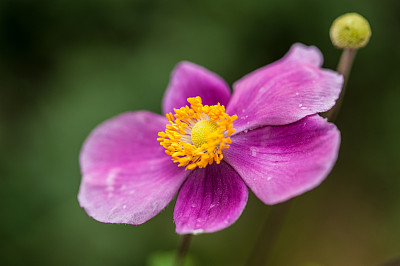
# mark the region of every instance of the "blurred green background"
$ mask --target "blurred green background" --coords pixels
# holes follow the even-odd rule
[[[140,226],[103,224],[90,219],[79,206],[77,196],[80,180],[78,156],[82,143],[91,130],[102,121],[127,110],[145,109],[160,113],[162,97],[174,65],[183,60],[193,61],[221,75],[230,84],[247,73],[281,57],[295,41],[319,47],[325,56],[324,67],[334,69],[341,53],[331,45],[328,33],[331,22],[344,12],[357,11],[368,19],[373,30],[370,44],[358,53],[350,79],[346,96],[337,124],[342,133],[342,143],[338,161],[333,171],[320,187],[295,199],[266,261],[267,265],[376,265],[400,255],[400,48],[400,2],[396,0],[353,0],[319,1],[315,0],[249,1],[76,0],[43,1],[1,0],[0,6],[0,161],[0,265],[145,265],[153,253],[174,250],[179,242],[179,236],[174,232],[173,203],[155,218]],[[199,265],[244,265],[271,209],[251,194],[248,204],[240,219],[228,229],[212,234],[196,236],[189,252]]]

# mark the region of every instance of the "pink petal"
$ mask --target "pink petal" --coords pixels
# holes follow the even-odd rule
[[[188,173],[182,168],[177,167],[165,153],[163,148],[156,139],[158,132],[164,130],[167,120],[159,115],[148,112],[132,112],[119,115],[99,125],[89,136],[83,146],[80,156],[80,162],[82,174],[82,181],[78,197],[80,204],[90,216],[99,221],[110,223],[141,224],[158,214],[172,199],[179,189]]]
[[[218,165],[215,163],[204,168],[194,170],[188,177],[180,190],[175,207],[174,218],[176,225],[176,232],[179,234],[195,234],[207,232],[213,232],[224,229],[234,223],[238,218],[242,212],[247,202],[248,190],[246,186],[237,173],[227,164],[223,162]]]
[[[336,160],[340,143],[340,134],[334,124],[329,123],[318,115],[314,115],[303,119],[293,124],[282,126],[269,126],[241,133],[231,137],[232,143],[229,149],[224,150],[224,158],[241,176],[257,197],[267,204],[274,204],[282,202],[315,188],[324,180],[331,170]]]
[[[214,105],[219,102],[222,105],[226,106],[230,97],[230,91],[229,87],[222,78],[202,67],[189,62],[180,62],[175,68],[171,76],[171,79],[163,100],[163,109],[164,113],[173,112],[173,108],[179,108],[188,105],[186,98],[200,96],[202,99],[204,105]]]
[[[342,76],[335,72],[330,70],[320,68],[322,61],[322,56],[319,50],[315,46],[308,47],[301,44],[294,44],[286,56],[280,60],[257,70],[249,74],[234,84],[234,93],[228,106],[227,111],[230,115],[236,114],[239,118],[235,121],[234,126],[238,132],[244,130],[266,125],[282,125],[294,122],[306,116],[329,110],[333,106],[341,91],[343,80]]]

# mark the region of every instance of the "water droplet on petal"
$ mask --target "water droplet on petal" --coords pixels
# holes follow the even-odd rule
[[[157,201],[156,201],[152,203],[153,212],[157,211],[157,210],[159,206],[159,202]]]
[[[250,147],[251,155],[251,156],[256,157],[257,157],[257,153],[258,151],[257,147],[252,147],[254,146]]]

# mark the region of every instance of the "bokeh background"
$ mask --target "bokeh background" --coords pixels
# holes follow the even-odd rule
[[[180,241],[174,230],[172,202],[160,215],[141,226],[103,224],[90,219],[79,206],[77,197],[80,181],[78,156],[83,140],[97,124],[124,111],[145,109],[160,113],[162,97],[172,69],[181,60],[193,61],[221,75],[230,84],[252,70],[279,59],[295,41],[319,47],[325,56],[324,67],[335,69],[341,52],[331,45],[328,33],[330,25],[337,16],[350,11],[357,11],[368,19],[373,30],[370,44],[358,53],[349,82],[344,104],[336,124],[343,134],[340,155],[332,174],[318,188],[295,199],[267,256],[266,265],[376,265],[400,256],[400,18],[400,2],[396,0],[346,0],[324,1],[313,0],[251,1],[204,0],[190,1],[136,0],[65,0],[53,1],[1,0],[0,8],[0,265],[147,265],[159,252],[173,251]],[[216,233],[195,236],[189,254],[198,265],[245,265],[271,209],[251,194],[247,206],[240,219],[228,229]]]

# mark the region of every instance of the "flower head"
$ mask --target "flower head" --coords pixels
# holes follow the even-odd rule
[[[340,140],[340,134],[336,127],[317,114],[328,110],[333,106],[340,92],[343,81],[342,76],[330,70],[321,69],[322,57],[318,48],[295,44],[284,58],[249,74],[234,84],[234,91],[231,96],[229,88],[220,77],[201,67],[189,62],[181,62],[174,71],[163,101],[163,110],[166,117],[144,111],[124,113],[99,125],[86,140],[80,155],[82,181],[78,197],[80,203],[87,213],[98,221],[112,223],[141,224],[155,216],[178,194],[174,214],[178,234],[213,232],[227,227],[236,221],[246,205],[249,187],[261,201],[267,204],[276,204],[301,194],[315,187],[325,179],[336,161]]]
[[[175,115],[168,113],[166,116],[170,124],[167,124],[165,132],[160,132],[157,140],[161,141],[161,145],[166,149],[166,154],[171,155],[174,162],[180,163],[178,166],[187,166],[186,169],[192,170],[198,167],[203,168],[215,161],[218,165],[223,157],[222,150],[228,148],[231,141],[229,136],[236,131],[232,127],[232,123],[237,117],[236,115],[228,116],[225,112],[225,108],[219,104],[211,106],[203,106],[200,96],[198,96],[194,98],[188,98],[188,101],[191,105],[191,109],[187,106],[175,110]]]

